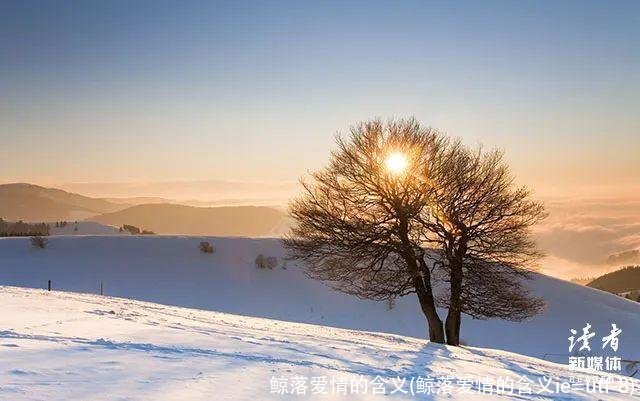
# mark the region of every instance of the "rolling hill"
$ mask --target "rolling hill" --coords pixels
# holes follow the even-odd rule
[[[277,236],[286,231],[288,226],[288,220],[284,212],[274,208],[263,206],[234,206],[200,207],[166,203],[162,198],[133,198],[113,200],[93,198],[53,188],[47,188],[27,183],[0,184],[0,217],[7,221],[47,222],[60,221],[76,221],[83,220],[117,227],[128,224],[162,234],[241,236]],[[72,231],[65,234],[74,235],[78,233]],[[89,232],[102,233],[101,231],[89,230]],[[150,202],[142,204],[138,202]]]
[[[590,287],[617,294],[631,291],[640,290],[640,266],[628,266],[621,269],[601,276],[586,285]]]
[[[246,205],[249,199],[253,204],[266,205],[265,200],[271,204],[286,204],[288,200],[300,190],[298,181],[288,182],[261,182],[214,180],[197,180],[195,181],[170,181],[138,183],[134,182],[84,183],[63,183],[58,186],[68,191],[83,193],[90,196],[103,198],[114,197],[124,198],[135,197],[150,197],[176,200],[175,203],[186,204],[189,200],[216,201],[227,199],[231,199]]]
[[[145,204],[130,207],[116,212],[91,217],[90,220],[109,225],[118,226],[129,224],[160,234],[210,235],[231,236],[274,236],[282,233],[286,217],[284,213],[269,207],[240,206],[228,207],[197,207],[173,204]]]
[[[75,222],[70,223],[62,227],[57,227],[54,225],[50,224],[50,236],[71,236],[94,235],[106,236],[109,235],[127,235],[127,231],[121,232],[118,227],[101,224],[96,222],[86,221],[81,221],[76,224]]]
[[[212,310],[241,315],[425,338],[426,322],[413,295],[399,298],[391,310],[386,303],[363,300],[334,291],[320,282],[308,278],[296,262],[283,260],[284,252],[278,239],[268,239],[167,236],[82,236],[78,237],[51,237],[46,249],[34,249],[27,238],[0,238],[0,285],[46,288],[47,280],[52,279],[54,289],[96,293],[103,282],[105,294],[179,306]],[[546,310],[532,320],[519,323],[493,319],[477,320],[464,317],[461,339],[471,346],[505,350],[564,364],[568,362],[568,339],[571,329],[581,330],[588,321],[600,336],[608,333],[613,322],[622,330],[618,354],[628,360],[640,360],[640,304],[605,292],[537,274],[535,279],[527,283],[533,293],[548,302]],[[279,265],[272,270],[256,268],[255,259],[260,254],[279,258]],[[201,240],[210,241],[216,248],[215,254],[204,254],[197,249]],[[596,352],[602,352],[598,344]]]
[[[0,184],[0,217],[9,221],[34,221],[79,220],[95,215],[119,210],[128,206],[112,203],[102,199],[92,198],[54,188],[47,188],[31,184],[22,183]]]

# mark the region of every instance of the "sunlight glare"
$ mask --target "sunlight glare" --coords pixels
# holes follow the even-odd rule
[[[387,170],[391,173],[397,175],[401,174],[406,170],[408,163],[406,156],[403,153],[395,152],[390,154],[387,158],[385,162]]]

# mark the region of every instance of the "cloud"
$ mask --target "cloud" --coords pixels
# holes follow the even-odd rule
[[[549,257],[543,262],[545,273],[565,278],[587,276],[604,273],[612,268],[606,263],[610,255],[640,248],[640,199],[614,199],[610,198],[590,199],[551,199],[546,202],[550,217],[536,229],[535,233],[538,244],[546,251]]]

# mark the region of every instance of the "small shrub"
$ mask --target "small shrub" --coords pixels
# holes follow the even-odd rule
[[[138,227],[131,225],[124,224],[122,227],[123,229],[133,235],[138,235],[142,232],[141,231]]]
[[[269,256],[264,256],[263,254],[259,254],[256,258],[255,260],[255,264],[257,268],[264,269],[271,269],[275,268],[278,264],[278,259],[277,257]]]
[[[204,253],[213,254],[215,250],[213,246],[207,241],[201,241],[199,245],[199,248],[202,253]]]
[[[276,257],[274,257],[270,256],[272,257],[267,257],[266,263],[267,261],[267,267],[270,269],[272,269],[278,266],[278,258]]]
[[[47,238],[40,236],[35,236],[31,237],[31,244],[35,247],[39,249],[43,249],[46,248],[48,242]]]

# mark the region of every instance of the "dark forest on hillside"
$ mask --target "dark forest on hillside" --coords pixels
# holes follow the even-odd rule
[[[587,285],[590,287],[614,293],[620,293],[632,291],[640,289],[640,266],[636,265],[637,266],[627,266],[617,271],[606,274],[594,280]]]

